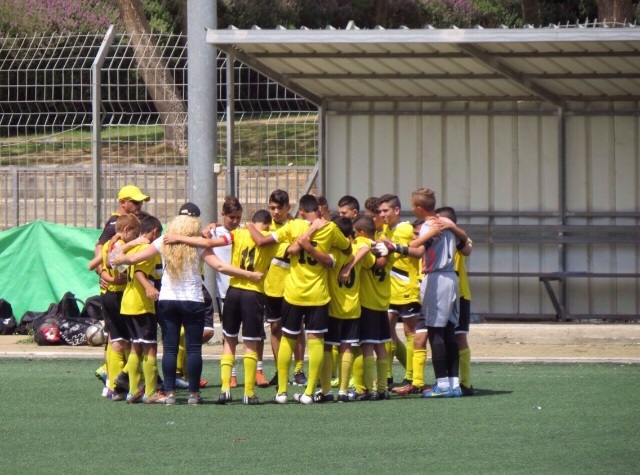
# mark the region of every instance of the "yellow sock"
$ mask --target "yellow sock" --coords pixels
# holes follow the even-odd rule
[[[294,373],[305,370],[304,369],[304,361],[303,359],[301,360],[295,360],[294,363]]]
[[[402,366],[406,369],[407,363],[407,349],[403,341],[397,341],[399,342],[395,342],[395,346],[394,350],[396,359],[400,362]]]
[[[392,372],[393,361],[395,353],[395,347],[394,342],[390,341],[384,343],[386,352],[387,354],[387,378],[392,378],[393,375]]]
[[[372,391],[374,386],[376,367],[375,357],[372,355],[363,357],[364,382],[366,390]]]
[[[352,373],[354,381],[355,391],[361,393],[366,389],[364,377],[364,365],[362,353],[360,348],[352,347],[353,357]]]
[[[424,367],[427,353],[426,348],[420,348],[418,349],[414,349],[413,362],[413,375],[412,384],[413,386],[422,387],[424,384]]]
[[[470,348],[466,348],[459,351],[459,371],[460,383],[467,387],[467,388],[471,387],[470,374],[470,361],[471,363],[470,354]]]
[[[148,396],[152,394],[156,391],[157,387],[158,370],[157,363],[157,357],[146,354],[143,356],[142,367],[142,371],[144,376],[145,382],[145,395]]]
[[[387,356],[383,358],[378,358],[376,361],[377,385],[377,391],[380,392],[386,391],[388,389],[387,380],[387,373],[388,361]]]
[[[406,356],[405,375],[405,379],[409,380],[413,380],[413,358],[414,348],[413,344],[414,338],[414,334],[407,334],[406,337]]]
[[[221,378],[221,392],[229,391],[230,389],[231,372],[234,364],[234,354],[222,354],[220,358]]]
[[[114,388],[114,384],[113,382],[115,375],[111,374],[111,370],[109,362],[111,355],[112,348],[110,342],[106,346],[104,355],[105,361],[104,365],[105,365],[107,373],[107,379],[106,384],[107,388],[113,390]]]
[[[321,388],[324,395],[331,390],[331,380],[334,369],[333,362],[333,349],[330,351],[324,350],[324,356],[322,369],[320,377]]]
[[[291,364],[291,360],[297,339],[283,335],[281,338],[278,353],[277,360],[278,386],[277,393],[279,394],[287,391],[289,373]]]
[[[127,363],[129,379],[129,391],[131,394],[135,394],[139,388],[142,370],[142,363],[141,356],[136,353],[135,351],[131,351],[128,358]]]
[[[181,327],[178,348],[176,364],[176,374],[183,375],[183,378],[186,377],[186,345],[185,340],[184,329],[185,328]]]
[[[115,377],[122,371],[125,365],[125,356],[123,351],[117,351],[112,348],[111,349],[108,356],[107,366],[108,364],[109,382],[109,389],[113,390],[115,388],[114,381]]]
[[[349,351],[345,351],[342,355],[340,360],[339,375],[339,392],[347,394],[348,389],[348,385],[352,370],[353,364],[353,354]]]
[[[257,352],[249,350],[245,350],[243,359],[245,376],[244,374],[244,394],[250,397],[255,395],[255,377],[257,365],[258,356]]]
[[[324,338],[309,338],[307,342],[308,352],[308,376],[307,385],[305,390],[305,394],[310,395],[314,393],[320,373],[321,373],[324,360]]]
[[[331,376],[336,377],[338,372],[340,357],[339,351],[337,345],[332,345],[332,351],[331,349],[332,357],[332,372]]]

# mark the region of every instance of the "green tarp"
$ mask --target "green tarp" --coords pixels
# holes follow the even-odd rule
[[[86,264],[93,256],[93,249],[101,230],[89,228],[65,226],[42,221],[36,221],[0,233],[0,297],[8,301],[12,306],[15,317],[19,320],[26,310],[45,311],[52,302],[58,302],[66,291],[71,291],[78,298],[84,301],[87,297],[98,294],[98,278],[94,272],[87,270]]]

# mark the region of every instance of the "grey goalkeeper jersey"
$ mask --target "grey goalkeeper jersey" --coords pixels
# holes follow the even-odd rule
[[[456,238],[452,231],[446,229],[438,235],[431,239],[431,244],[427,249],[422,262],[422,273],[445,272],[455,272],[453,258],[456,248]],[[420,236],[426,233],[431,225],[428,220],[421,226],[419,234]]]

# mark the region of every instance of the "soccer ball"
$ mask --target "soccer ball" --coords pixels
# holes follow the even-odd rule
[[[100,324],[91,324],[87,329],[85,334],[87,343],[92,346],[100,346],[104,345],[106,341],[106,337],[103,326]]]

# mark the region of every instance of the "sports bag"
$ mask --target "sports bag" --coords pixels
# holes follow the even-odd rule
[[[6,335],[13,334],[17,327],[17,323],[13,313],[12,307],[10,303],[4,299],[0,299],[0,335]]]

